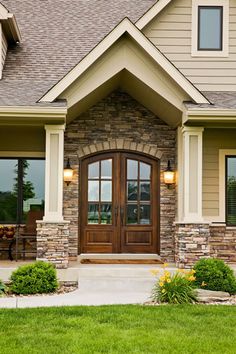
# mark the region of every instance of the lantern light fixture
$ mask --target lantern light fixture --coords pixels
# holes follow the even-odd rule
[[[66,167],[64,169],[64,174],[63,172],[64,178],[64,182],[65,182],[67,186],[72,182],[73,178],[73,170],[70,164],[70,161],[68,157]]]
[[[170,160],[168,160],[167,168],[164,172],[164,183],[166,184],[168,188],[175,183],[175,173],[172,169],[170,164]]]

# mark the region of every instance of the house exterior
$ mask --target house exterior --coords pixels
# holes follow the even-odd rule
[[[236,262],[236,0],[146,0],[112,1],[48,0],[43,2],[2,0],[0,7],[0,222],[5,224],[24,223],[28,210],[37,208],[45,210],[43,220],[37,220],[37,259],[54,262],[58,268],[65,268],[82,253],[145,254],[158,254],[164,260],[177,263],[179,267],[190,266],[201,257],[218,257],[230,263]],[[68,160],[73,170],[73,179],[66,184],[63,180],[63,171]],[[166,170],[174,172],[174,178],[168,185]]]

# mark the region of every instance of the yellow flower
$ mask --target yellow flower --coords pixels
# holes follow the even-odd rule
[[[177,272],[182,273],[185,271],[182,269],[178,269]]]
[[[171,280],[169,279],[167,279],[167,283],[171,283]]]
[[[161,282],[159,283],[160,287],[163,287],[165,285],[163,284],[165,283]]]
[[[164,274],[166,277],[170,277],[170,272],[169,271],[165,271]]]
[[[162,268],[164,268],[168,267],[169,264],[168,263],[164,263],[162,266]]]
[[[160,279],[160,281],[165,281],[165,276],[161,276]]]
[[[191,271],[192,274],[195,274],[196,272],[193,268]]]
[[[157,276],[157,275],[159,272],[159,270],[155,269],[154,269],[150,270],[150,271],[153,276]]]
[[[202,287],[206,286],[208,284],[203,281],[201,284]]]
[[[196,276],[195,278],[192,274],[188,279],[190,281],[195,281],[196,280]]]

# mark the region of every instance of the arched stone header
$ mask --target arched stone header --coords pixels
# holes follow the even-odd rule
[[[94,154],[99,152],[103,152],[109,150],[128,150],[132,151],[146,154],[159,159],[162,157],[163,152],[159,150],[156,146],[148,144],[140,143],[133,142],[127,139],[114,139],[109,141],[93,144],[79,148],[77,152],[79,158],[81,158],[88,155]]]

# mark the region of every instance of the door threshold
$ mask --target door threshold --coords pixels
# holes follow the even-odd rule
[[[103,260],[101,259],[120,260],[160,260],[161,262],[161,258],[160,255],[156,254],[139,254],[121,253],[123,254],[117,253],[118,254],[114,253],[110,254],[106,253],[83,253],[79,255],[78,256],[78,261],[82,260],[83,259],[98,259]]]

